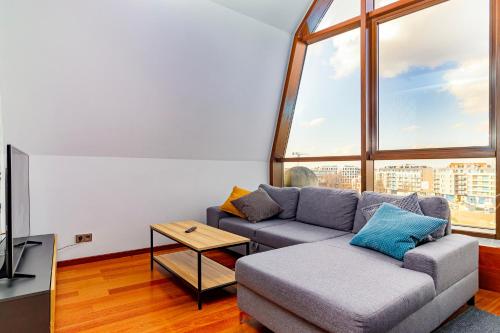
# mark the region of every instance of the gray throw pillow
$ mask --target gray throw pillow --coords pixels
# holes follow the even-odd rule
[[[401,198],[400,196],[383,193],[379,193],[367,191],[363,192],[358,204],[356,211],[352,233],[358,233],[367,222],[362,210],[365,207],[379,203],[385,202],[390,203]],[[450,211],[448,202],[445,198],[434,196],[430,197],[419,198],[419,205],[424,215],[444,219],[450,221]],[[449,221],[448,224],[443,226],[437,231],[431,234],[436,239],[440,238],[447,234],[451,234],[451,224]]]
[[[277,216],[281,219],[294,219],[296,215],[297,207],[300,193],[300,189],[296,187],[277,187],[265,184],[261,184],[259,187],[267,192],[272,199],[282,208],[282,212]]]
[[[419,203],[419,199],[417,193],[413,193],[405,197],[388,202],[404,210],[420,215],[424,215]],[[382,206],[383,202],[371,205],[362,208],[361,210],[363,215],[366,219],[366,221],[369,221],[380,207]],[[442,229],[446,227],[446,223],[445,225],[430,235],[429,235],[422,241],[419,243],[434,241],[438,238],[443,237],[438,235]]]
[[[420,207],[417,192],[404,197],[388,202],[404,210],[412,212],[420,215],[424,215]],[[367,221],[369,221],[375,213],[380,207],[384,203],[379,203],[371,205],[361,208],[362,212]]]
[[[269,218],[274,216],[278,214],[282,211],[281,207],[262,189],[259,189],[253,192],[238,199],[231,201],[232,204],[240,211],[247,216],[247,219],[251,222],[255,223]]]

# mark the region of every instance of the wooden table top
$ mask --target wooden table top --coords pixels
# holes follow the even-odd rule
[[[250,239],[225,231],[218,229],[196,221],[189,220],[185,221],[177,221],[169,223],[151,225],[152,229],[188,247],[197,251],[204,251],[212,249],[220,248],[243,244],[250,242]],[[185,233],[185,230],[193,226],[197,226],[196,230],[190,233]]]

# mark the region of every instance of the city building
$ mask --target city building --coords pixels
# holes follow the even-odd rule
[[[479,210],[493,211],[495,207],[495,195],[496,189],[495,178],[495,168],[485,163],[450,163],[447,167],[434,169],[434,193],[445,197],[451,202],[466,205],[468,209]]]
[[[379,192],[384,192],[394,194],[401,194],[415,192],[422,195],[428,195],[432,193],[434,180],[433,175],[433,168],[426,166],[418,166],[407,164],[403,165],[391,165],[376,169],[375,174],[375,190]]]
[[[361,171],[360,167],[351,165],[337,166],[339,165],[328,165],[324,166],[319,166],[312,168],[312,170],[318,178],[320,186],[337,188],[342,189],[351,189],[360,190],[361,182]]]

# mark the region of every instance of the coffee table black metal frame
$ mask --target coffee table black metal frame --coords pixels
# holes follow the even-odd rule
[[[154,232],[156,232],[167,238],[174,240],[167,235],[155,229],[151,225],[150,230],[150,270],[152,271],[154,267],[154,261],[164,269],[185,283],[186,285],[195,290],[197,296],[198,308],[200,311],[202,308],[202,294],[216,289],[220,289],[236,284],[236,281],[230,283],[222,284],[212,288],[202,289],[202,253],[216,249],[222,249],[234,246],[236,245],[224,246],[214,248],[207,250],[198,250],[185,243],[178,243],[187,247],[193,251],[197,253],[197,280],[199,286],[195,287],[174,271],[169,268],[154,257]],[[249,255],[250,251],[250,241],[240,244],[241,245],[245,244],[246,250],[246,255]]]

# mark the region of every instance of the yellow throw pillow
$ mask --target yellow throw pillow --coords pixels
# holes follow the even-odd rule
[[[252,192],[245,189],[234,186],[232,192],[228,198],[220,208],[221,210],[232,214],[238,216],[242,218],[246,218],[246,216],[235,207],[231,202],[232,201],[240,198]]]

